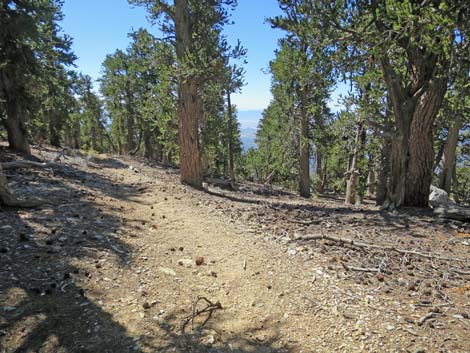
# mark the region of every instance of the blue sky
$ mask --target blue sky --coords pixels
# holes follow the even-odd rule
[[[158,33],[157,28],[152,28],[146,18],[146,12],[143,8],[130,6],[126,0],[66,0],[63,9],[65,16],[63,30],[74,38],[74,51],[79,58],[77,62],[79,70],[95,79],[99,77],[101,64],[107,54],[114,52],[118,48],[124,49],[129,43],[127,33],[140,27],[149,28],[154,34]],[[276,0],[239,0],[239,4],[232,18],[235,24],[226,27],[226,34],[230,42],[235,44],[238,38],[248,50],[248,63],[246,67],[246,85],[241,93],[233,96],[233,103],[238,105],[239,110],[258,111],[264,109],[269,103],[271,96],[269,91],[270,85],[270,76],[262,72],[273,57],[277,42],[283,32],[271,29],[269,25],[264,23],[265,18],[279,14],[279,9]]]
[[[117,49],[125,49],[129,43],[128,33],[133,29],[143,27],[149,29],[153,34],[158,34],[158,29],[151,26],[146,17],[146,10],[141,7],[134,7],[128,4],[127,0],[65,0],[63,10],[65,17],[62,27],[65,32],[74,38],[73,50],[78,57],[77,63],[78,69],[96,79],[100,76],[101,65],[106,55],[112,53]],[[281,14],[276,0],[238,0],[238,6],[231,18],[236,23],[226,27],[225,32],[230,43],[236,44],[237,39],[241,39],[242,44],[248,51],[245,80],[247,84],[243,88],[241,93],[234,95],[232,102],[237,105],[239,112],[239,119],[243,128],[255,128],[263,110],[268,105],[271,98],[270,89],[270,76],[262,71],[267,68],[269,60],[273,59],[278,40],[283,35],[282,31],[271,28],[269,24],[264,23],[266,18]]]

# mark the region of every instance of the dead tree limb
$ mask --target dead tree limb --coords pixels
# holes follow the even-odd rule
[[[366,272],[372,272],[377,273],[381,272],[379,268],[364,268],[351,266],[344,264],[346,263],[341,262],[341,264],[343,267],[345,269],[349,271]]]
[[[467,208],[456,205],[445,205],[447,206],[442,206],[434,209],[433,214],[441,218],[452,219],[453,219],[466,222],[470,222],[470,208]]]
[[[337,243],[341,243],[361,248],[372,249],[376,249],[384,251],[389,251],[396,252],[403,255],[412,255],[423,258],[430,259],[435,259],[445,261],[470,262],[470,259],[457,258],[447,257],[442,256],[438,254],[426,253],[422,253],[417,251],[400,249],[393,246],[384,246],[373,244],[358,242],[352,239],[346,238],[340,238],[327,235],[324,234],[320,235],[312,235],[299,238],[295,239],[298,241],[301,240],[306,241],[323,240],[327,240],[332,241]]]
[[[3,169],[8,170],[12,169],[31,168],[45,168],[50,166],[50,164],[48,163],[43,163],[26,160],[19,160],[21,161],[17,161],[7,162],[3,163]]]
[[[203,323],[199,326],[202,327],[208,322],[212,315],[214,311],[219,310],[217,309],[222,309],[222,304],[218,301],[215,303],[212,302],[205,297],[201,296],[198,296],[197,300],[193,303],[192,308],[192,313],[186,317],[182,320],[180,330],[183,335],[185,333],[185,329],[188,323],[191,322],[191,326],[194,331],[194,319],[199,316],[207,313],[207,316]],[[201,309],[197,309],[197,305],[202,301],[207,305]]]

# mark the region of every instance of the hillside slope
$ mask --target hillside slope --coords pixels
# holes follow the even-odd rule
[[[381,213],[374,206],[346,207],[336,199],[326,198],[304,201],[291,194],[264,189],[256,185],[239,185],[240,191],[229,191],[210,184],[206,192],[196,191],[180,185],[175,171],[141,164],[132,160],[106,156],[87,158],[70,156],[59,165],[49,169],[9,171],[10,187],[20,196],[36,195],[49,200],[51,205],[31,210],[1,210],[0,218],[0,352],[114,352],[468,352],[470,327],[470,229],[460,222],[443,223],[422,212]],[[198,297],[204,297],[213,304],[211,316],[202,328],[206,314],[197,315],[208,303],[203,299],[193,308]],[[34,151],[38,157],[48,160],[54,158],[55,150]],[[345,244],[335,238],[353,239],[360,244]],[[3,160],[16,157],[3,153]]]

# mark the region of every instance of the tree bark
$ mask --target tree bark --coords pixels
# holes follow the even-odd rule
[[[62,121],[61,116],[57,111],[51,110],[49,113],[49,127],[50,143],[51,145],[56,147],[60,147],[60,134],[62,127]]]
[[[433,136],[433,124],[442,104],[446,88],[446,81],[440,85],[425,93],[421,97],[414,113],[410,131],[409,150],[409,157],[406,178],[406,187],[404,203],[405,206],[422,207],[428,207],[429,200],[430,186],[432,182],[434,161]]]
[[[323,156],[318,147],[317,146],[316,155],[316,184],[316,192],[321,195],[324,191],[324,172],[323,167],[324,169],[323,162]]]
[[[356,204],[357,194],[357,187],[359,179],[359,172],[357,169],[358,162],[362,148],[361,147],[361,137],[363,129],[363,123],[359,121],[357,122],[356,131],[353,152],[351,160],[350,167],[348,171],[348,176],[346,189],[345,204]]]
[[[407,86],[402,86],[400,77],[393,68],[386,57],[381,58],[382,70],[392,104],[395,118],[395,133],[392,140],[391,169],[390,184],[388,188],[387,199],[383,205],[390,209],[403,206],[420,207],[427,207],[431,182],[432,182],[434,155],[432,140],[432,127],[442,103],[447,85],[446,66],[445,62],[440,63],[440,72],[436,74],[437,59],[431,55],[425,57],[420,48],[410,46],[407,50],[407,56],[414,73],[413,78]]]
[[[300,127],[300,139],[299,143],[300,147],[299,156],[300,165],[299,180],[299,193],[301,197],[309,198],[311,196],[310,187],[310,154],[309,131],[309,126],[308,115],[306,107],[306,94],[303,89],[300,93],[300,110],[301,114]]]
[[[376,177],[374,165],[371,162],[369,165],[369,169],[367,181],[368,192],[368,196],[372,197],[375,195],[376,191]]]
[[[192,76],[187,77],[180,73],[178,84],[179,88],[178,93],[179,142],[180,160],[180,176],[181,182],[202,190],[202,171],[199,147],[199,134],[198,130],[202,105],[201,98],[198,91],[198,83],[196,77]],[[175,17],[174,15],[176,38],[176,52],[181,70],[186,60],[186,54],[190,50],[192,45],[191,30],[191,24],[188,4],[188,0],[174,0]]]
[[[19,103],[16,98],[9,98],[6,103],[7,117],[5,124],[8,136],[9,146],[11,150],[18,152],[23,153],[27,155],[31,155],[31,152],[28,140],[28,131],[26,126],[25,117],[21,107]]]
[[[460,130],[462,126],[460,118],[457,118],[453,123],[449,130],[447,140],[445,144],[443,155],[442,164],[442,170],[440,174],[439,187],[444,190],[450,195],[454,168],[455,164],[456,156],[456,148],[457,148]]]
[[[126,90],[127,100],[127,153],[133,154],[132,153],[136,147],[134,139],[134,133],[135,135],[134,126],[134,114],[132,105],[133,103],[132,94],[129,87],[128,86]]]
[[[391,150],[392,146],[391,137],[391,128],[386,122],[382,137],[382,143],[380,157],[379,165],[379,169],[377,175],[376,202],[377,205],[381,205],[385,202],[387,195],[387,189],[389,181],[390,168]]]
[[[227,101],[228,107],[227,111],[228,115],[228,142],[229,164],[229,171],[230,179],[233,183],[235,180],[235,173],[234,168],[235,170],[234,161],[234,150],[233,131],[234,130],[233,123],[233,114],[231,102],[230,87],[227,90]]]

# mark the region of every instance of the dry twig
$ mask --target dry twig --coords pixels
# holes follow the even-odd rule
[[[215,304],[205,297],[201,296],[198,296],[197,300],[193,303],[192,308],[192,313],[186,317],[182,320],[180,330],[183,335],[185,333],[185,329],[188,323],[191,322],[191,326],[194,331],[194,319],[199,316],[206,313],[208,314],[206,318],[200,327],[202,327],[208,322],[211,317],[213,312],[219,309],[223,309],[221,304],[218,300]],[[200,301],[204,301],[207,305],[203,308],[198,310],[197,306]]]
[[[349,271],[366,272],[377,272],[377,273],[381,272],[379,268],[364,268],[351,266],[344,264],[346,263],[341,262],[341,264],[343,267],[345,269]]]

